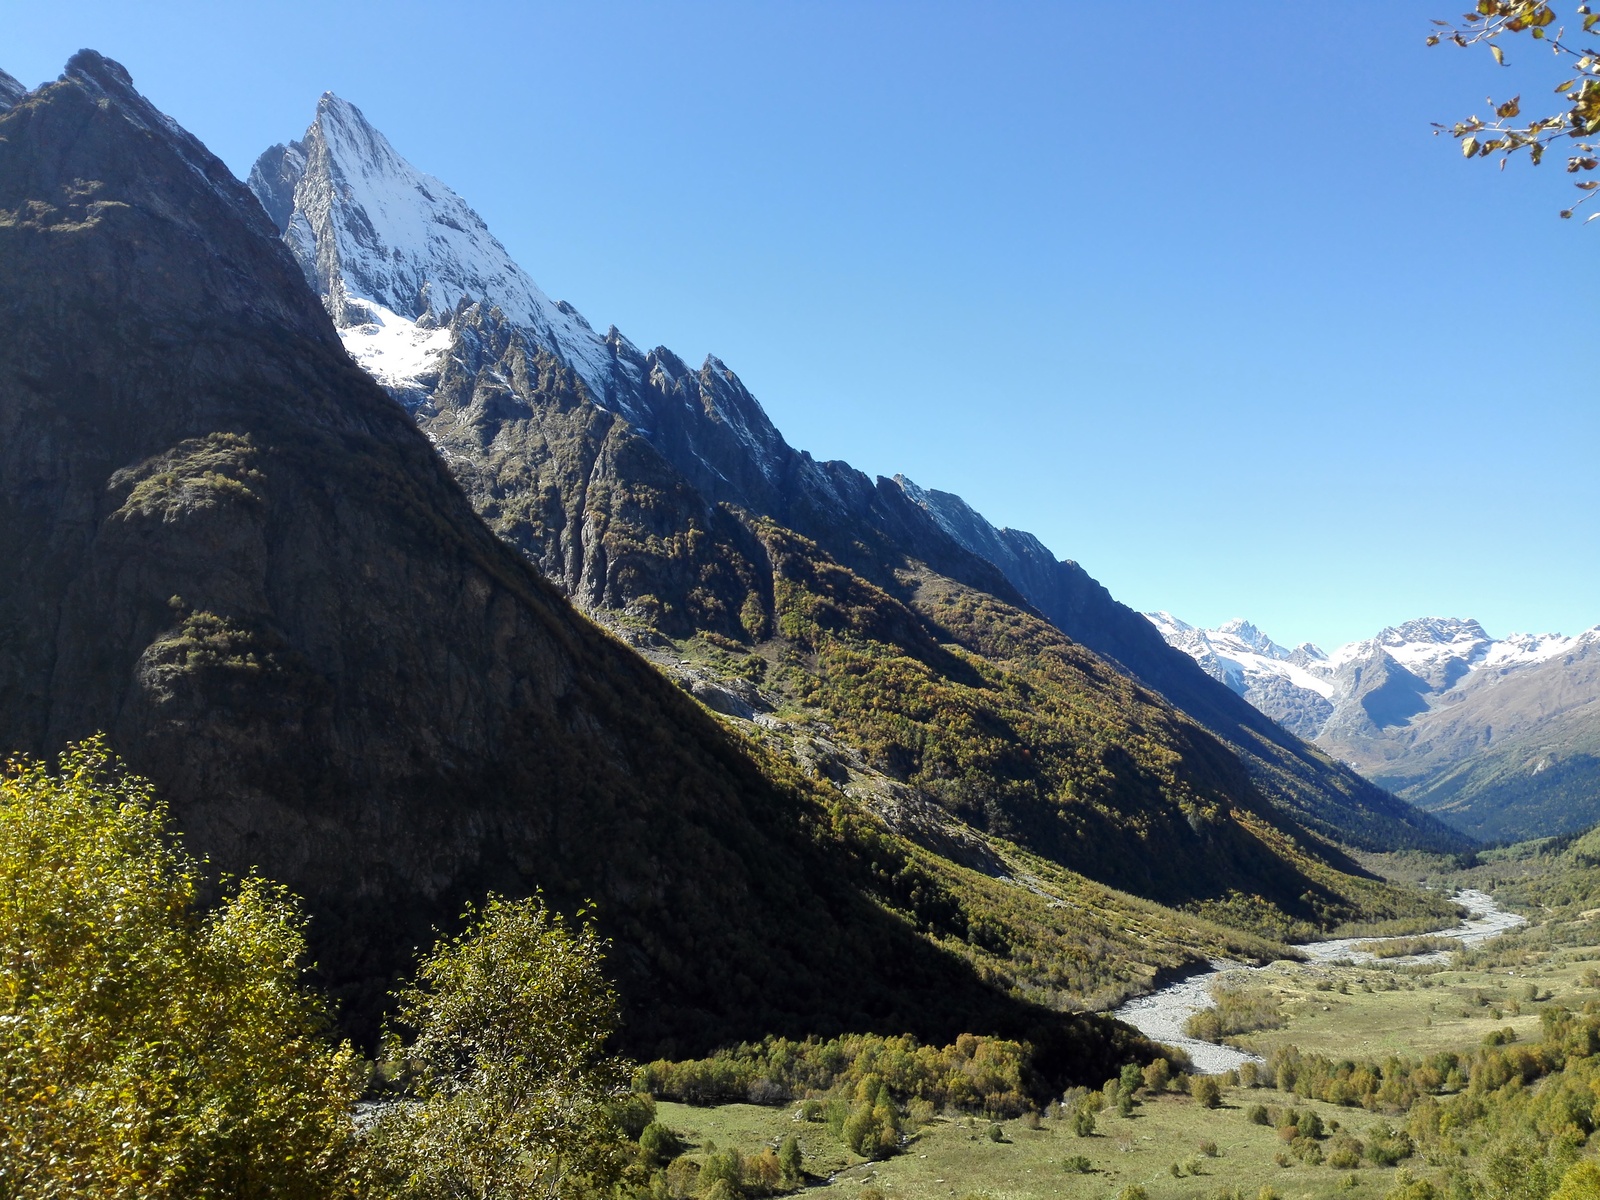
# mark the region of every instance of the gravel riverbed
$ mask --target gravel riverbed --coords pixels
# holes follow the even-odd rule
[[[1259,1057],[1231,1047],[1189,1037],[1183,1032],[1187,1019],[1197,1011],[1216,1006],[1210,990],[1215,977],[1226,971],[1262,970],[1227,960],[1212,960],[1208,969],[1125,1003],[1112,1014],[1154,1040],[1187,1052],[1198,1073],[1219,1074],[1249,1061],[1262,1062]],[[1459,926],[1427,935],[1456,939],[1472,947],[1525,923],[1525,918],[1500,908],[1488,894],[1473,890],[1457,892],[1454,899],[1470,913]],[[1337,961],[1374,962],[1375,954],[1353,950],[1357,944],[1399,940],[1398,938],[1343,938],[1296,946],[1310,962],[1329,963]],[[1438,951],[1433,954],[1388,960],[1397,963],[1426,961],[1446,957],[1447,951]]]

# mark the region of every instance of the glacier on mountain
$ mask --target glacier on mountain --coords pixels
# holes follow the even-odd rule
[[[1195,627],[1162,610],[1144,614],[1170,645],[1187,653],[1210,674],[1253,703],[1270,692],[1280,696],[1286,691],[1307,693],[1306,702],[1319,709],[1312,697],[1319,697],[1335,707],[1356,698],[1370,680],[1372,663],[1386,661],[1417,681],[1419,692],[1444,693],[1480,669],[1503,671],[1545,663],[1600,643],[1600,625],[1574,636],[1516,633],[1494,640],[1475,619],[1425,617],[1382,630],[1372,638],[1348,642],[1327,653],[1308,642],[1291,651],[1274,642],[1247,620],[1233,619],[1212,630]],[[1328,708],[1323,722],[1302,735],[1315,739],[1334,711]]]

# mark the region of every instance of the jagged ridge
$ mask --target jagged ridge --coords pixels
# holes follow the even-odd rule
[[[1277,877],[1278,849],[1256,859],[1234,810],[1270,824],[1271,805],[1226,751],[1056,633],[1028,633],[1026,655],[1005,655],[1030,607],[995,565],[963,546],[893,480],[872,480],[841,463],[818,463],[789,447],[736,376],[713,357],[695,371],[663,348],[643,355],[613,331],[606,340],[619,365],[602,397],[563,360],[561,345],[510,318],[491,295],[456,307],[437,366],[397,389],[492,525],[593,613],[643,626],[638,636],[717,637],[773,690],[772,702],[797,701],[830,720],[872,763],[994,834],[1010,836],[1107,882],[1182,903],[1213,904],[1239,889],[1262,891],[1286,906],[1273,920],[1325,922],[1350,913],[1336,883]],[[999,696],[1010,687],[1075,694],[1078,706],[1117,714],[1096,726],[1087,752],[1060,750],[1085,741],[1064,709],[1035,729]],[[319,135],[318,125],[359,119],[356,109],[325,98],[303,145],[368,144],[378,136]],[[1108,809],[1092,837],[1061,840],[1052,821],[1073,825],[1076,802]],[[993,682],[972,687],[972,666],[938,649],[948,641],[983,659],[1006,658]],[[337,317],[359,280],[329,281],[307,269]],[[296,206],[316,206],[333,187],[307,170],[295,185]],[[875,715],[883,704],[924,708],[932,720],[909,715],[884,728]],[[1183,815],[1190,802],[1219,813],[1217,829],[1196,838],[1207,822]],[[341,334],[359,356],[371,327],[347,323]],[[274,148],[251,177],[271,177],[284,152]],[[1244,837],[1237,860],[1206,839]],[[1137,731],[1161,728],[1160,750]],[[299,216],[279,218],[291,243]],[[614,394],[621,380],[636,388],[624,403]],[[836,615],[818,625],[809,615],[820,606]],[[922,688],[928,703],[914,705],[905,688]],[[1141,847],[1136,828],[1163,831]],[[1099,800],[1094,777],[1115,780]],[[410,189],[425,209],[432,198]]]
[[[717,588],[668,589],[681,600],[664,599],[625,567],[601,583],[595,539],[587,539],[570,480],[560,488],[560,522],[544,485],[540,522],[511,520],[508,509],[529,509],[507,477],[503,433],[490,425],[519,402],[504,373],[486,368],[476,346],[522,338],[529,353],[548,352],[584,380],[583,398],[619,416],[669,462],[708,505],[701,524],[719,502],[761,515],[808,536],[837,561],[903,598],[897,579],[912,562],[1024,608],[1036,607],[1070,635],[1116,662],[1223,737],[1275,803],[1328,835],[1366,845],[1460,846],[1450,833],[1309,749],[1212,683],[1071,563],[1059,563],[1030,534],[996,530],[954,497],[921,491],[905,481],[871,480],[841,462],[820,463],[790,448],[737,377],[714,357],[693,370],[664,347],[642,354],[614,329],[603,339],[613,364],[607,374],[586,366],[594,341],[572,342],[517,319],[519,287],[503,295],[482,272],[483,290],[445,335],[428,341],[431,367],[400,354],[385,362],[386,329],[341,306],[364,288],[380,299],[360,270],[339,276],[328,250],[351,236],[327,225],[330,216],[362,229],[369,223],[354,201],[338,210],[324,202],[335,178],[391,173],[364,186],[379,197],[407,196],[421,214],[411,226],[439,220],[463,203],[435,180],[418,190],[418,178],[352,105],[325,96],[304,142],[266,152],[251,179],[340,323],[347,348],[413,410],[459,472],[474,478],[480,510],[574,596],[594,608],[631,611],[678,636],[700,627],[738,633],[728,611],[739,612],[750,592],[704,603]],[[471,436],[461,429],[467,378],[499,388],[505,399],[487,402]],[[344,165],[328,150],[319,171],[284,165],[298,146],[354,147]],[[477,230],[467,261],[504,254],[475,216],[461,225]],[[435,248],[384,245],[386,255],[397,249],[425,276]],[[484,454],[496,459],[493,495],[485,495]],[[465,377],[455,368],[464,346],[478,367]],[[317,226],[315,251],[302,246],[303,228]],[[293,196],[274,179],[293,176]],[[450,279],[470,273],[452,265]]]

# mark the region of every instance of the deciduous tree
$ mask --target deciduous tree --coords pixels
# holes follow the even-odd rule
[[[440,941],[420,965],[416,981],[400,991],[391,1055],[411,1070],[414,1101],[392,1105],[376,1123],[369,1140],[387,1186],[407,1198],[567,1198],[605,1189],[621,1176],[629,1148],[611,1110],[629,1075],[625,1064],[605,1049],[617,1021],[618,999],[602,970],[603,944],[589,925],[572,929],[537,898],[519,901],[491,897],[481,909],[468,913],[465,932]]]
[[[1435,129],[1458,139],[1467,158],[1498,158],[1502,167],[1513,156],[1527,150],[1531,163],[1540,164],[1548,147],[1559,143],[1567,148],[1566,172],[1580,176],[1600,166],[1593,141],[1600,132],[1600,49],[1591,34],[1600,19],[1586,3],[1575,7],[1572,27],[1562,24],[1554,6],[1544,0],[1478,0],[1475,9],[1456,22],[1434,20],[1439,30],[1426,38],[1429,45],[1452,44],[1462,48],[1485,45],[1500,68],[1511,65],[1504,44],[1513,35],[1525,34],[1551,51],[1554,64],[1547,77],[1566,108],[1546,115],[1524,115],[1521,93],[1498,102],[1489,98],[1490,116],[1472,116],[1451,126],[1436,125]],[[1583,178],[1575,182],[1582,195],[1559,215],[1569,218],[1600,189],[1600,180]]]
[[[256,878],[244,879],[209,911],[199,905],[200,870],[165,831],[166,814],[148,782],[122,770],[100,738],[65,751],[55,772],[32,758],[13,759],[0,777],[0,1196],[193,1197],[332,1197],[344,1192],[353,1142],[352,1110],[364,1075],[353,1051],[327,1040],[325,1005],[301,980],[304,918],[286,891]]]

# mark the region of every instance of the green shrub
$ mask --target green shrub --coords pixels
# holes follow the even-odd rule
[[[700,1172],[700,1165],[692,1159],[681,1155],[670,1163],[664,1173],[664,1179],[670,1196],[677,1200],[693,1195],[697,1189]]]
[[[853,1092],[868,1077],[902,1103],[917,1097],[939,1106],[997,1116],[1018,1116],[1031,1107],[1023,1082],[1026,1049],[1016,1041],[965,1034],[946,1047],[923,1046],[912,1036],[886,1037],[873,1034],[853,1034],[826,1041],[797,1041],[776,1036],[721,1051],[706,1059],[682,1061],[659,1060],[640,1066],[634,1074],[634,1088],[660,1098],[704,1105],[733,1102],[780,1103],[808,1092]],[[816,1101],[806,1101],[801,1112],[814,1114]]]
[[[1212,1076],[1202,1075],[1193,1077],[1190,1086],[1190,1093],[1194,1100],[1204,1108],[1215,1109],[1221,1106],[1221,1089],[1217,1080]]]
[[[655,1121],[655,1102],[648,1094],[633,1092],[614,1100],[607,1106],[610,1117],[623,1136],[632,1141],[638,1141],[647,1127]]]
[[[784,1139],[778,1152],[779,1178],[782,1185],[789,1188],[797,1187],[804,1179],[803,1157],[798,1138],[792,1134]]]
[[[1347,1133],[1341,1133],[1328,1147],[1327,1162],[1330,1167],[1341,1170],[1353,1170],[1359,1166],[1365,1149],[1361,1142]]]
[[[655,1166],[663,1166],[684,1152],[685,1147],[679,1135],[664,1124],[652,1121],[641,1133],[638,1140],[642,1158],[649,1164]]]
[[[708,1198],[719,1183],[725,1183],[729,1192],[734,1196],[742,1196],[744,1184],[744,1158],[736,1149],[709,1154],[702,1163],[697,1185]]]
[[[1163,1058],[1157,1058],[1145,1067],[1142,1076],[1142,1082],[1147,1091],[1153,1094],[1160,1094],[1166,1090],[1171,1077],[1171,1068],[1167,1060]]]
[[[898,1148],[901,1131],[897,1114],[888,1103],[873,1104],[864,1100],[855,1106],[840,1125],[839,1138],[851,1151],[864,1157],[871,1158],[890,1153]]]
[[[1403,1131],[1396,1130],[1387,1123],[1379,1123],[1368,1129],[1365,1153],[1368,1160],[1378,1166],[1392,1166],[1413,1153],[1414,1145],[1410,1137]]]
[[[1325,1156],[1319,1143],[1307,1136],[1297,1136],[1291,1144],[1290,1148],[1295,1157],[1310,1166],[1319,1166],[1323,1164]]]
[[[1216,1006],[1196,1011],[1184,1024],[1184,1033],[1204,1041],[1218,1042],[1228,1037],[1257,1030],[1280,1028],[1285,1022],[1274,995],[1269,991],[1216,985],[1211,989]]]
[[[1600,1200],[1600,1167],[1591,1161],[1581,1161],[1571,1166],[1564,1174],[1551,1200]]]
[[[1078,1154],[1066,1157],[1062,1164],[1064,1170],[1069,1173],[1087,1174],[1093,1169],[1088,1156]]]

